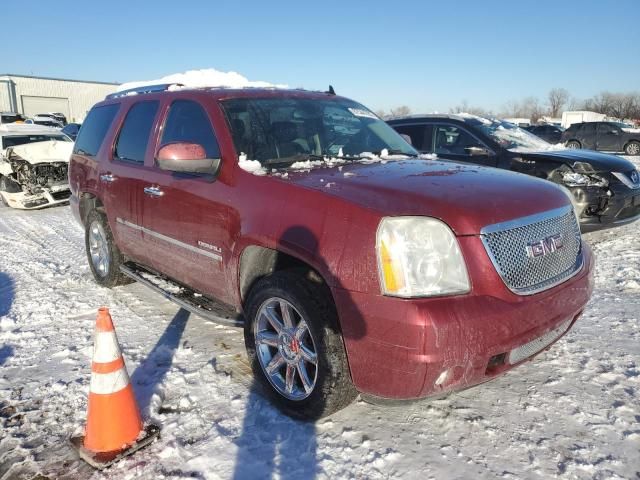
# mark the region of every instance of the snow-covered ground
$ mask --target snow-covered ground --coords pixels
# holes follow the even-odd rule
[[[640,223],[613,230],[585,235],[597,254],[597,288],[584,316],[566,337],[533,361],[492,382],[442,399],[391,407],[374,406],[361,402],[315,424],[304,424],[283,416],[255,391],[245,358],[241,331],[218,326],[186,313],[138,284],[111,290],[98,287],[92,280],[85,257],[82,234],[66,206],[41,211],[25,212],[0,208],[0,479],[45,478],[142,479],[183,478],[381,478],[563,478],[627,479],[640,477]],[[78,460],[66,440],[83,425],[90,374],[93,329],[97,307],[110,306],[142,413],[163,427],[160,440],[104,472],[96,472]]]

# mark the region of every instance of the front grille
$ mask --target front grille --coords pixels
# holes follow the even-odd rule
[[[482,228],[481,237],[486,249],[496,269],[509,289],[515,293],[522,295],[530,295],[552,287],[568,279],[578,272],[582,265],[581,235],[578,223],[571,207],[565,207],[529,217]],[[532,245],[540,246],[536,256],[532,250]]]

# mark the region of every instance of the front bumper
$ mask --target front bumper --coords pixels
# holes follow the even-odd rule
[[[580,226],[583,233],[625,225],[634,221],[640,219],[640,188],[633,189],[621,184],[610,185],[611,195],[606,197],[603,202],[601,197],[586,189],[571,189],[575,197],[580,197],[580,202],[584,204],[584,208],[579,217]]]
[[[43,189],[40,193],[34,194],[30,194],[23,192],[12,193],[0,191],[0,194],[8,205],[13,208],[27,210],[31,210],[40,209],[69,202],[71,193],[68,186],[63,187],[56,187]]]
[[[333,291],[339,314],[353,382],[360,392],[385,399],[415,399],[467,388],[494,378],[536,355],[536,344],[544,350],[564,335],[581,314],[592,293],[594,260],[589,247],[584,244],[584,265],[578,274],[561,284],[538,294],[527,296],[517,296],[506,288],[495,270],[482,266],[483,262],[470,263],[471,277],[483,281],[473,286],[471,294],[447,297],[408,300],[337,289]],[[532,353],[521,360],[515,355],[513,364],[508,361],[513,350],[521,352],[528,347]],[[460,242],[468,242],[472,251],[480,252],[473,237],[462,237]],[[557,336],[548,332],[558,329]],[[546,343],[539,341],[546,335]]]

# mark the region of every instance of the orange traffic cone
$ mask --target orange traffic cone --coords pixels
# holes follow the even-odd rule
[[[96,468],[104,468],[150,443],[159,434],[159,427],[152,425],[144,428],[120,349],[111,317],[108,308],[102,306],[97,313],[92,369],[85,436],[70,439],[83,459]]]

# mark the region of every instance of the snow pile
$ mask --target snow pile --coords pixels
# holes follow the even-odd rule
[[[343,155],[341,148],[337,157],[324,156],[322,159],[310,159],[293,162],[287,169],[298,171],[308,171],[315,168],[326,167],[341,167],[346,164],[361,163],[368,164],[380,162],[384,164],[391,160],[395,161],[413,158],[406,155],[398,154],[389,154],[388,150],[384,149],[378,154],[370,152],[363,152],[358,155]],[[239,157],[239,166],[244,170],[253,174],[262,176],[268,173],[258,160],[249,160],[243,152]],[[432,160],[436,159],[438,155],[432,154],[422,154],[417,158]],[[277,174],[278,170],[272,170],[272,173]],[[288,175],[280,175],[285,177]]]
[[[262,176],[267,174],[267,170],[263,167],[259,161],[255,160],[249,160],[246,154],[242,153],[239,157],[239,164],[240,168],[252,174]]]
[[[288,88],[288,86],[283,84],[274,84],[263,81],[251,81],[242,75],[234,71],[224,72],[212,68],[207,69],[192,70],[182,73],[171,74],[155,80],[127,82],[118,86],[117,91],[121,91],[144,86],[163,84],[181,84],[189,88],[215,87],[238,88]]]
[[[621,128],[621,130],[627,133],[640,133],[640,128]]]
[[[492,121],[486,118],[473,114],[465,112],[460,112],[453,115],[467,119],[474,119],[486,125],[491,125]]]

